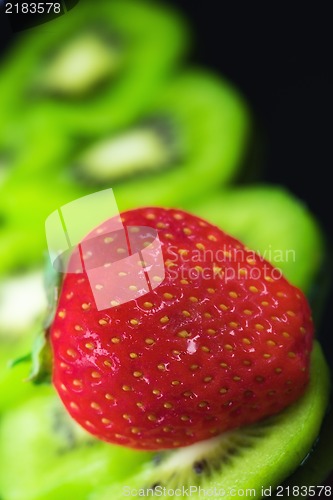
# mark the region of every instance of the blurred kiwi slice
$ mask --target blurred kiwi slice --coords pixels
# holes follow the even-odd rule
[[[251,134],[251,118],[246,103],[231,83],[207,71],[195,69],[184,72],[166,82],[140,117],[129,125],[114,130],[110,129],[98,134],[92,127],[90,133],[67,134],[62,144],[54,122],[51,129],[42,113],[35,113],[29,120],[29,127],[24,139],[26,145],[13,163],[11,179],[6,182],[2,189],[4,198],[9,198],[9,191],[24,183],[31,181],[31,175],[38,176],[37,182],[44,186],[39,197],[46,202],[54,183],[62,182],[67,190],[72,189],[73,198],[107,187],[113,187],[120,210],[147,204],[164,205],[178,204],[206,193],[230,182],[240,176]],[[42,143],[37,147],[41,127],[47,132]],[[10,199],[4,204],[9,206]]]
[[[138,115],[151,98],[160,83],[177,63],[187,46],[188,34],[185,24],[178,14],[166,6],[147,0],[100,0],[95,6],[88,0],[81,0],[75,8],[48,24],[37,27],[20,37],[14,47],[8,54],[1,69],[0,100],[4,124],[14,117],[19,123],[26,112],[33,113],[40,107],[49,120],[57,123],[62,129],[78,131],[97,131],[126,124]]]
[[[229,82],[208,72],[199,69],[189,70],[169,81],[156,99],[141,117],[139,122],[130,128],[111,133],[92,141],[72,161],[78,181],[93,186],[112,185],[120,210],[147,204],[162,205],[178,204],[189,198],[207,193],[216,186],[223,185],[238,176],[248,144],[250,129],[250,121],[249,112],[243,99]]]
[[[169,452],[148,453],[110,445],[92,438],[72,421],[60,404],[51,387],[41,396],[36,395],[40,389],[35,389],[36,397],[6,412],[2,417],[0,425],[0,491],[6,500],[22,498],[26,500],[37,500],[67,498],[88,498],[93,500],[120,499],[130,489],[157,493],[160,488],[173,489],[195,487],[211,491],[251,489],[257,493],[253,498],[261,498],[261,488],[278,485],[297,467],[307,454],[318,434],[326,407],[329,387],[327,366],[320,348],[317,343],[313,351],[310,386],[300,400],[280,414],[248,427],[241,428],[195,445]],[[198,494],[193,490],[193,498],[199,498]],[[20,481],[15,480],[19,475]]]
[[[26,500],[65,499],[84,499],[99,486],[121,480],[126,474],[127,468],[134,471],[151,455],[124,448],[110,446],[93,438],[78,426],[69,416],[62,406],[52,387],[34,388],[34,395],[20,405],[11,409],[1,416],[0,425],[0,493],[7,500],[22,499]]]

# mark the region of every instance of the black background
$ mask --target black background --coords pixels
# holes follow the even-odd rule
[[[246,97],[256,118],[256,122],[264,139],[261,180],[277,184],[284,185],[307,204],[320,221],[328,240],[328,256],[330,261],[332,244],[331,223],[331,201],[333,197],[329,172],[332,165],[331,151],[332,147],[332,91],[330,70],[331,58],[330,16],[328,6],[309,4],[265,3],[218,2],[214,0],[195,2],[188,0],[167,1],[183,13],[191,28],[193,36],[193,46],[189,60],[191,64],[202,65],[222,74],[233,82]],[[332,300],[326,307],[323,329],[325,350],[333,363],[333,355],[330,310],[333,305]],[[0,29],[3,45],[10,43],[10,26],[1,11]],[[98,8],[98,2],[92,1],[92,8]],[[327,271],[332,272],[329,265]]]

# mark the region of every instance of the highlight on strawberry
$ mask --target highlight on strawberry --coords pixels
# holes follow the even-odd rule
[[[147,207],[121,213],[124,230],[133,235],[133,228],[146,227],[156,230],[161,246],[164,266],[163,273],[151,272],[155,264],[140,261],[142,272],[156,287],[147,287],[144,281],[131,283],[135,265],[119,272],[111,297],[107,269],[120,262],[124,249],[112,236],[115,221],[111,218],[95,228],[74,251],[68,265],[77,262],[81,250],[89,241],[89,258],[103,270],[93,284],[86,269],[66,273],[64,277],[54,319],[48,331],[52,348],[53,366],[53,383],[70,415],[83,427],[101,440],[141,450],[158,450],[184,447],[212,438],[232,429],[243,427],[280,412],[300,398],[308,385],[313,335],[313,325],[309,305],[303,293],[284,278],[279,270],[240,242],[208,222],[181,210]],[[108,292],[108,305],[98,308],[95,300],[96,290],[101,294]],[[137,297],[124,303],[120,299],[122,288],[131,289]],[[149,238],[143,230],[137,238],[143,249]],[[119,261],[109,254],[112,241]]]

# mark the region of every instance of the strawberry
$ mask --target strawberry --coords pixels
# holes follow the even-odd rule
[[[87,271],[65,274],[55,317],[50,332],[53,355],[53,382],[65,406],[74,419],[92,434],[105,441],[140,449],[154,450],[185,446],[242,425],[249,424],[276,413],[292,403],[303,393],[309,378],[309,359],[312,346],[313,327],[309,306],[302,292],[287,282],[278,270],[238,241],[211,224],[180,210],[157,208],[143,208],[122,213],[124,228],[149,226],[157,230],[162,247],[165,274],[150,276],[156,288],[137,290],[137,298],[120,304],[115,300],[102,309],[97,307]],[[112,230],[114,222],[112,218],[90,234],[88,257],[108,256],[106,248],[112,239],[104,234]],[[125,287],[131,287],[127,272],[121,272],[117,285],[123,277]],[[77,260],[77,248],[70,259]],[[106,280],[96,288],[102,290]]]

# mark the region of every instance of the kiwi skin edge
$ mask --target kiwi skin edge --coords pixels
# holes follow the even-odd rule
[[[333,413],[333,394],[331,389],[331,396],[327,412],[321,427],[320,433],[311,450],[306,458],[294,472],[284,481],[283,486],[285,489],[288,485],[291,489],[294,486],[305,487],[328,484],[332,481],[333,461],[333,456],[332,452],[333,446],[333,433],[332,429]],[[299,495],[290,494],[287,498],[299,498]],[[281,498],[281,496],[277,496],[273,493],[271,498]],[[332,377],[331,379],[331,386],[332,388]]]
[[[250,498],[262,499],[262,488],[272,488],[272,492],[279,485],[299,466],[307,455],[318,435],[327,406],[330,386],[329,377],[329,370],[320,346],[315,342],[312,358],[311,375],[310,383],[304,395],[294,404],[281,413],[252,426],[241,428],[221,436],[221,440],[232,440],[236,443],[245,436],[250,436],[250,441],[239,452],[235,451],[223,463],[220,468],[212,467],[205,478],[205,472],[196,476],[193,468],[196,458],[192,456],[191,466],[187,467],[180,459],[177,465],[176,454],[183,449],[168,453],[169,458],[173,454],[173,470],[167,470],[163,463],[163,459],[156,464],[151,461],[145,464],[139,473],[126,479],[120,484],[116,484],[96,492],[91,496],[92,500],[104,500],[112,498],[116,500],[123,498],[123,486],[127,485],[135,489],[152,488],[157,485],[173,488],[192,485],[200,485],[202,489],[223,488],[227,493],[230,489],[241,490],[251,489],[256,492]],[[164,473],[170,479],[170,483],[163,483],[163,477],[157,476],[162,467]],[[256,444],[252,446],[251,436],[256,438]],[[197,495],[193,494],[191,498],[201,498]],[[209,498],[221,498],[213,494]],[[233,498],[227,494],[223,498]]]

